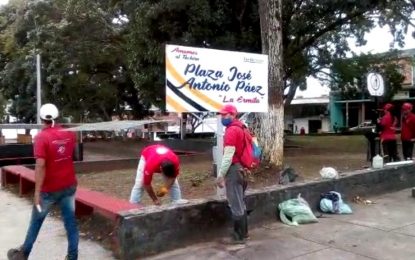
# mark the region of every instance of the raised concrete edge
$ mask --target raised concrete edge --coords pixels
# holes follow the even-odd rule
[[[207,199],[192,200],[186,205],[175,206],[167,205],[159,207],[148,207],[143,209],[121,212],[117,230],[119,249],[118,253],[122,259],[135,259],[139,257],[159,253],[163,251],[174,249],[198,242],[217,237],[227,232],[227,226],[230,218],[225,199],[205,198]],[[250,225],[257,225],[277,220],[277,205],[282,201],[296,197],[300,193],[310,204],[313,208],[317,207],[321,193],[334,190],[343,194],[346,201],[356,195],[366,196],[385,193],[415,186],[415,164],[396,167],[387,167],[379,170],[367,169],[346,173],[343,177],[333,180],[316,180],[303,183],[294,183],[284,186],[278,185],[270,186],[262,189],[248,190],[246,199],[248,208],[254,210],[249,217]]]

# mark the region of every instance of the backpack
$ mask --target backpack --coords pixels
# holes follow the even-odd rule
[[[243,146],[243,150],[241,155],[239,159],[240,159],[241,165],[245,168],[250,169],[254,169],[258,167],[260,163],[262,151],[258,143],[256,138],[252,136],[249,130],[246,126],[240,127],[242,126],[235,126],[242,129],[244,134]]]

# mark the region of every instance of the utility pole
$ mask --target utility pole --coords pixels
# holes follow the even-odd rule
[[[40,116],[41,98],[41,58],[40,54],[37,54],[36,57],[36,61],[37,79],[37,90],[36,94],[37,104],[37,124],[41,124]]]

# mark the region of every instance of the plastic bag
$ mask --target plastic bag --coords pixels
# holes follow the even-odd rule
[[[337,179],[339,177],[338,173],[334,168],[330,167],[324,167],[320,170],[320,174],[323,179]]]
[[[295,181],[298,176],[293,168],[289,167],[287,167],[280,173],[279,180],[278,179],[279,184],[284,185],[285,185],[291,182],[295,182]]]
[[[322,198],[320,201],[320,207],[321,211],[325,213],[344,214],[352,214],[352,210],[349,205],[343,202],[342,198],[340,193],[334,191],[330,191],[330,193],[335,193],[338,197],[338,201],[335,202],[327,198]]]
[[[283,202],[278,205],[279,213],[280,218],[282,222],[288,225],[294,226],[298,226],[300,224],[315,223],[319,221],[315,216],[310,208],[309,204],[302,198],[300,193],[297,198],[288,200]]]

